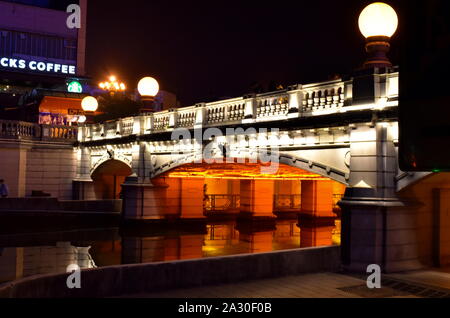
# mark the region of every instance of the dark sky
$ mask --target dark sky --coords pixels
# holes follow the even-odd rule
[[[253,0],[176,1],[142,0],[114,1],[108,0],[90,0],[88,18],[88,72],[95,80],[100,81],[110,74],[116,74],[131,87],[135,87],[142,76],[149,75],[157,78],[162,89],[176,93],[184,106],[219,98],[240,96],[248,92],[253,82],[259,82],[266,86],[272,81],[286,85],[326,80],[334,74],[348,74],[364,62],[364,39],[357,28],[358,15],[364,7],[374,1],[336,0],[257,1]],[[395,38],[393,38],[391,58],[396,64]],[[397,0],[386,1],[395,7]]]

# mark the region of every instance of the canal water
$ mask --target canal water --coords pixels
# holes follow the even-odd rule
[[[0,236],[0,283],[11,281],[25,277],[41,274],[60,273],[66,272],[67,265],[76,264],[83,269],[123,264],[147,263],[241,254],[246,253],[256,253],[322,246],[336,245],[340,244],[340,221],[336,221],[336,227],[306,228],[299,229],[297,220],[280,220],[273,226],[262,228],[257,228],[233,222],[210,223],[200,230],[196,231],[158,231],[150,229],[138,234],[139,231],[126,231],[120,228],[77,230],[61,232],[16,234]]]

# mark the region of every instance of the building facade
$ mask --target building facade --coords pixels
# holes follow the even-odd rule
[[[0,1],[0,116],[5,119],[17,119],[44,124],[71,125],[78,119],[77,115],[81,110],[80,100],[84,96],[82,91],[87,89],[88,80],[85,76],[86,28],[87,0],[78,1],[22,0],[14,1]],[[67,22],[70,13],[66,13],[67,5],[72,4],[79,4],[81,9],[80,15],[81,29],[69,28]]]

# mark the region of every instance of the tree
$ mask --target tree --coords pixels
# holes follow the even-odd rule
[[[132,100],[124,94],[115,93],[117,94],[110,94],[99,97],[99,107],[98,111],[102,114],[95,116],[95,122],[101,122],[110,120],[114,120],[133,116],[139,113],[141,106],[138,102]]]

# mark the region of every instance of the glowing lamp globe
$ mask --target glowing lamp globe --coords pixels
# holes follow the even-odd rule
[[[98,108],[98,103],[97,99],[91,96],[86,96],[82,101],[82,109],[86,112],[95,112]]]
[[[386,37],[390,38],[394,35],[397,29],[398,25],[398,17],[395,11],[392,7],[385,3],[379,2],[375,2],[366,7],[361,13],[359,19],[359,28],[361,32],[366,38],[375,37]]]
[[[87,121],[87,117],[83,115],[78,118],[78,123],[85,123]]]
[[[145,77],[139,81],[138,86],[138,90],[141,96],[146,97],[154,97],[158,94],[159,90],[159,85],[157,81],[154,78],[150,77]]]

